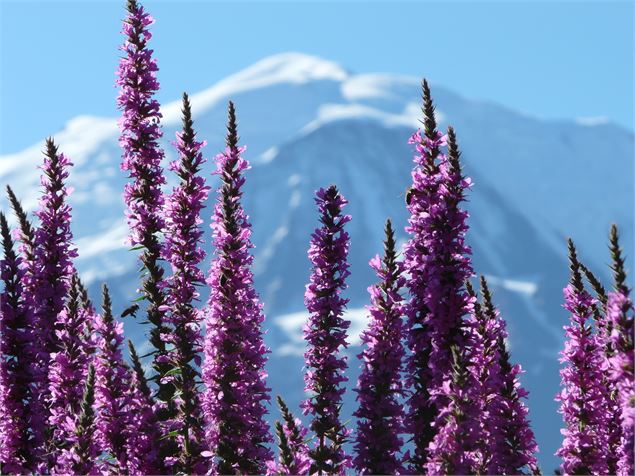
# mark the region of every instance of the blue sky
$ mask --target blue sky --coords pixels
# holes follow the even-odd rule
[[[487,2],[479,1],[341,2],[155,1],[142,1],[156,18],[153,46],[160,66],[161,102],[176,99],[184,90],[195,92],[267,55],[288,51],[299,51],[328,58],[355,72],[391,72],[423,77],[471,98],[493,101],[535,116],[549,118],[602,116],[633,130],[634,8],[634,1]],[[114,71],[117,65],[120,22],[124,15],[124,1],[54,1],[0,0],[0,155],[18,151],[61,129],[66,121],[79,114],[115,116]]]

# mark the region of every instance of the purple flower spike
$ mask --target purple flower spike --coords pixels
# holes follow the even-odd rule
[[[67,201],[70,191],[64,184],[69,175],[68,169],[72,164],[64,154],[58,154],[58,149],[50,137],[46,142],[46,149],[41,180],[43,191],[36,214],[40,221],[40,225],[35,232],[33,268],[25,282],[33,292],[34,326],[36,333],[34,344],[37,366],[34,382],[36,389],[36,396],[31,410],[34,452],[40,463],[38,471],[46,471],[53,462],[50,437],[53,431],[47,431],[48,419],[47,405],[50,400],[49,366],[51,361],[51,354],[59,351],[59,341],[55,328],[58,316],[63,309],[72,278],[75,273],[72,260],[78,253],[72,245],[71,220],[71,208]],[[41,452],[49,452],[49,457],[43,457]]]
[[[131,474],[160,474],[165,472],[158,461],[158,443],[161,434],[153,407],[152,396],[138,355],[131,341],[128,342],[131,359],[133,365],[127,394],[129,434],[127,443],[128,465]]]
[[[305,304],[310,316],[304,330],[304,336],[309,346],[304,355],[306,364],[305,390],[310,396],[302,405],[304,413],[312,416],[311,428],[315,434],[315,445],[311,452],[312,463],[311,473],[342,473],[350,464],[350,457],[344,452],[343,445],[350,433],[340,421],[340,407],[345,389],[342,384],[348,380],[344,374],[347,367],[347,357],[339,354],[340,348],[347,348],[346,336],[350,321],[342,318],[348,299],[341,298],[341,293],[346,287],[346,279],[349,275],[347,259],[350,237],[343,227],[352,218],[348,215],[342,215],[341,210],[348,203],[333,184],[330,188],[317,190],[316,199],[322,226],[314,231],[308,253],[313,269],[305,293]]]
[[[103,313],[97,316],[97,320],[95,328],[98,335],[98,354],[96,358],[95,381],[95,421],[97,436],[100,448],[111,456],[120,470],[125,471],[128,467],[128,453],[127,444],[129,440],[129,418],[127,391],[130,383],[129,373],[124,365],[121,349],[123,338],[123,327],[121,323],[114,320],[111,309],[111,302],[108,289],[104,284],[103,289]]]
[[[571,313],[571,324],[564,327],[568,338],[560,360],[567,365],[560,371],[563,389],[555,399],[561,402],[560,412],[563,416],[565,427],[561,432],[565,436],[562,445],[556,454],[563,459],[562,470],[564,474],[607,474],[608,421],[606,409],[610,406],[608,390],[603,383],[605,364],[601,339],[593,333],[588,321],[593,314],[594,299],[585,291],[582,281],[579,264],[573,242],[568,240],[571,275],[571,283],[564,289],[565,301],[564,307]]]
[[[277,463],[273,460],[267,463],[267,476],[282,475],[302,475],[309,474],[311,461],[309,457],[309,449],[306,443],[308,430],[301,424],[300,420],[294,417],[280,396],[277,399],[283,418],[283,422],[277,421],[275,425],[278,438],[279,456]]]
[[[473,274],[470,258],[471,251],[465,242],[468,213],[460,207],[471,184],[471,180],[462,175],[459,152],[453,128],[449,128],[447,137],[437,131],[433,105],[428,86],[424,79],[423,86],[424,137],[417,131],[410,141],[416,145],[415,167],[412,173],[413,182],[407,196],[408,209],[411,215],[406,230],[411,236],[405,248],[405,268],[410,277],[407,283],[410,297],[406,310],[408,321],[407,343],[410,350],[406,365],[406,385],[410,390],[405,425],[414,442],[413,452],[406,455],[411,472],[420,473],[425,471],[429,455],[429,446],[437,430],[433,423],[439,414],[449,403],[442,389],[444,382],[451,373],[452,357],[450,349],[454,346],[462,347],[460,328],[469,306],[469,299],[463,288],[464,282]],[[448,156],[444,155],[440,149],[448,140]]]
[[[612,381],[617,392],[617,400],[619,408],[619,419],[621,426],[621,435],[617,450],[617,463],[616,474],[620,476],[632,475],[634,471],[633,459],[635,434],[635,386],[634,363],[634,318],[635,312],[629,289],[626,285],[626,276],[622,254],[619,244],[617,227],[613,224],[610,237],[614,276],[615,280],[614,291],[608,293],[606,308],[607,317],[612,326],[610,337],[613,353],[609,360]]]
[[[53,430],[52,445],[56,452],[65,449],[69,449],[73,442],[76,429],[76,417],[79,415],[89,362],[89,355],[82,340],[88,320],[92,318],[82,306],[80,300],[78,278],[74,275],[67,304],[58,317],[55,329],[58,340],[59,351],[51,354],[51,362],[49,368],[50,393],[49,408],[49,424]],[[63,472],[66,466],[66,462],[58,461],[56,464],[58,472]]]
[[[361,336],[366,349],[358,356],[362,362],[362,370],[357,386],[359,409],[353,414],[358,418],[355,445],[357,455],[353,461],[356,471],[362,474],[399,474],[402,470],[399,452],[403,442],[399,435],[403,432],[403,416],[402,405],[398,398],[403,395],[401,379],[401,368],[404,352],[402,337],[404,325],[402,321],[403,307],[400,291],[406,280],[401,276],[402,263],[398,262],[395,247],[394,233],[390,220],[387,220],[385,229],[384,256],[383,261],[377,256],[371,260],[370,265],[376,272],[381,283],[370,287],[371,305],[368,309],[370,314],[370,323]]]
[[[154,349],[153,368],[159,376],[157,396],[159,403],[159,420],[164,421],[173,419],[176,412],[173,406],[174,386],[164,376],[171,368],[167,358],[166,343],[162,336],[170,333],[165,321],[166,297],[161,285],[164,271],[159,262],[161,251],[159,236],[165,225],[162,211],[164,203],[161,187],[166,182],[161,165],[164,154],[158,142],[162,135],[160,124],[161,115],[159,104],[153,97],[160,87],[156,77],[158,68],[148,44],[152,36],[148,28],[155,21],[136,0],[128,0],[128,15],[123,24],[122,34],[126,37],[121,49],[123,53],[117,73],[117,85],[120,89],[116,104],[123,113],[119,123],[121,133],[119,142],[123,152],[121,166],[131,180],[124,188],[124,199],[127,206],[127,219],[130,230],[129,242],[133,247],[142,249],[141,261],[146,272],[140,289],[147,300],[147,319],[151,325],[149,340]],[[173,456],[176,449],[169,440],[162,440],[162,456],[167,457]]]
[[[498,363],[489,361],[488,384],[486,388],[489,393],[484,400],[489,403],[486,408],[487,435],[495,438],[489,442],[489,453],[491,457],[488,465],[490,474],[539,474],[535,453],[539,450],[533,432],[530,427],[528,417],[528,410],[522,399],[527,397],[528,393],[520,384],[519,377],[522,371],[520,365],[512,365],[510,355],[505,344],[507,337],[506,324],[493,304],[492,297],[485,278],[481,276],[481,292],[484,300],[482,312],[486,318],[485,328],[493,339],[491,342],[496,346],[496,351],[490,347],[490,355],[498,357]]]
[[[201,346],[200,318],[194,302],[200,297],[196,287],[204,282],[204,276],[197,266],[206,256],[200,246],[203,234],[200,215],[209,191],[202,176],[198,175],[205,160],[200,150],[206,143],[197,141],[193,127],[189,97],[183,94],[183,131],[177,134],[176,146],[180,158],[169,166],[180,177],[180,183],[165,200],[166,236],[163,253],[172,268],[172,275],[166,280],[167,302],[166,320],[171,324],[173,329],[165,339],[174,346],[170,354],[170,363],[175,373],[172,382],[180,396],[176,402],[177,416],[167,423],[171,431],[179,430],[177,464],[172,470],[192,474],[196,465],[201,465],[202,417],[198,400],[197,381],[200,377],[195,365]]]
[[[452,362],[451,377],[445,380],[441,388],[433,392],[439,392],[449,403],[440,410],[435,423],[438,429],[429,446],[429,456],[426,474],[438,475],[443,474],[455,474],[459,475],[474,474],[474,469],[478,464],[478,445],[483,436],[480,426],[480,406],[470,373],[468,369],[467,355],[465,350],[460,350],[458,346],[451,346]]]
[[[206,423],[206,442],[213,457],[212,470],[220,474],[241,473],[253,474],[265,472],[265,463],[273,457],[267,445],[271,439],[265,419],[266,403],[269,399],[265,368],[267,350],[263,341],[262,325],[264,318],[258,296],[253,285],[252,262],[251,226],[240,202],[244,181],[243,172],[250,167],[241,154],[245,148],[239,147],[234,105],[230,101],[227,146],[225,152],[216,156],[217,172],[222,182],[214,210],[212,225],[215,253],[207,280],[211,292],[205,311],[206,329],[202,375],[205,388],[202,404]]]
[[[70,474],[93,475],[100,474],[98,466],[96,462],[100,452],[95,437],[94,410],[94,399],[95,369],[91,363],[87,370],[86,381],[80,403],[80,410],[76,417],[77,421],[72,434],[68,441],[69,447],[60,450],[56,467],[53,474],[66,475]]]
[[[32,368],[33,358],[31,344],[32,336],[30,307],[21,282],[24,276],[21,259],[14,250],[14,243],[4,214],[0,213],[0,227],[4,257],[0,262],[0,278],[3,283],[3,290],[0,296],[0,465],[3,473],[23,474],[29,472],[32,464],[31,444],[29,436],[29,405],[33,398],[31,382],[33,374]]]

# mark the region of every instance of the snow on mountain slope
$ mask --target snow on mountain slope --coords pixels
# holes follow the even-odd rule
[[[350,202],[351,263],[350,310],[358,334],[364,325],[367,288],[375,279],[366,262],[381,249],[383,221],[391,216],[402,244],[407,238],[403,230],[407,219],[403,193],[410,180],[412,148],[406,143],[420,116],[418,79],[385,74],[352,74],[330,61],[295,53],[267,58],[191,97],[199,138],[209,141],[205,153],[210,158],[223,147],[226,101],[231,98],[237,106],[241,139],[248,145],[246,156],[254,165],[247,173],[245,204],[254,226],[256,284],[269,315],[267,341],[273,350],[269,366],[271,387],[295,406],[303,396],[299,333],[303,314],[303,293],[309,270],[306,249],[312,229],[317,225],[313,199],[314,189],[336,182]],[[476,181],[467,203],[471,213],[469,240],[473,248],[475,271],[489,276],[497,302],[508,321],[513,356],[527,371],[523,381],[531,391],[530,410],[542,449],[542,461],[547,472],[557,465],[553,453],[560,439],[558,418],[553,397],[558,388],[557,357],[566,316],[561,308],[561,290],[567,279],[565,236],[573,236],[584,261],[606,278],[606,236],[609,222],[620,223],[627,252],[632,257],[633,227],[633,134],[609,123],[543,122],[488,103],[470,101],[433,84],[440,126],[455,125],[468,172]],[[94,292],[104,279],[111,285],[117,306],[122,309],[135,294],[137,272],[136,253],[126,250],[121,191],[126,180],[119,168],[118,132],[115,118],[81,117],[71,120],[55,139],[76,164],[71,174],[74,234],[81,253],[76,265]],[[10,183],[30,210],[37,204],[42,143],[20,153],[0,158],[0,183]],[[170,142],[180,124],[178,101],[163,107],[166,160],[175,157]],[[126,320],[126,329],[141,343],[145,329]],[[349,363],[356,370],[357,339],[350,340]],[[349,392],[344,410],[348,416],[352,411],[354,395]],[[213,170],[212,164],[206,165],[205,174]]]

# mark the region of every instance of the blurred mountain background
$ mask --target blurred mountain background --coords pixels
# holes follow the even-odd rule
[[[358,370],[359,334],[366,324],[367,287],[376,279],[366,263],[382,250],[384,219],[392,218],[401,244],[407,239],[404,229],[408,217],[403,194],[410,181],[413,147],[406,142],[421,120],[419,78],[387,74],[356,74],[329,60],[294,52],[270,56],[190,97],[199,139],[207,139],[205,175],[215,190],[213,156],[223,149],[227,100],[232,99],[237,106],[241,143],[249,145],[245,157],[251,161],[243,202],[253,225],[255,284],[265,305],[267,342],[270,348],[269,381],[273,395],[281,394],[296,411],[303,396],[303,295],[310,269],[306,253],[311,231],[318,225],[313,198],[315,189],[335,182],[350,202],[347,211],[353,218],[348,229],[351,235],[348,319],[352,320],[349,350],[350,386],[355,383]],[[572,236],[584,262],[609,285],[607,235],[610,223],[617,223],[633,271],[633,178],[634,136],[631,131],[605,120],[539,120],[490,102],[469,100],[440,85],[431,84],[440,128],[455,126],[467,174],[475,180],[466,205],[471,213],[469,236],[475,271],[488,277],[510,333],[511,356],[525,368],[522,382],[530,392],[530,416],[541,450],[539,457],[546,474],[559,464],[553,455],[561,441],[561,421],[554,398],[559,386],[558,352],[563,348],[563,329],[568,317],[562,308],[562,290],[568,279],[565,237]],[[54,136],[62,151],[71,157],[75,165],[71,174],[74,236],[79,249],[78,268],[96,301],[103,281],[111,287],[117,308],[121,310],[135,298],[138,279],[137,253],[124,246],[127,229],[123,216],[122,189],[127,180],[119,168],[120,153],[116,118],[81,116],[71,120]],[[37,207],[42,142],[17,153],[0,156],[0,183],[11,185],[30,211]],[[176,157],[171,142],[180,126],[180,100],[163,105],[166,162]],[[126,332],[143,351],[147,351],[146,327],[126,317]],[[209,232],[212,200],[204,211],[207,255],[212,255]],[[347,420],[354,409],[354,392],[348,392],[343,412]],[[3,198],[2,211],[9,209]]]

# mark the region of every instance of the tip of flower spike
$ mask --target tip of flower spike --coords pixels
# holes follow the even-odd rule
[[[48,137],[45,141],[45,148],[46,150],[44,152],[46,156],[53,160],[57,158],[58,151],[58,147],[55,143],[53,137]]]
[[[625,263],[619,243],[619,234],[617,224],[612,224],[609,237],[610,245],[609,247],[612,259],[612,263],[611,268],[614,274],[614,283],[615,289],[621,292],[627,292],[627,288],[625,284],[626,280]]]
[[[582,292],[584,288],[580,271],[580,264],[578,260],[577,255],[576,249],[573,242],[571,238],[568,238],[567,242],[568,246],[568,250],[571,275],[571,284],[578,292]]]
[[[228,107],[228,118],[226,144],[231,150],[236,150],[239,139],[237,131],[237,123],[235,107],[233,102],[229,100]]]
[[[435,107],[433,103],[429,86],[427,80],[423,78],[422,85],[422,95],[423,103],[422,110],[424,117],[423,123],[425,135],[431,140],[437,140],[437,125],[435,117]]]
[[[580,263],[580,268],[586,277],[588,282],[592,287],[597,295],[599,301],[604,305],[606,305],[608,297],[607,296],[606,290],[598,279],[584,264]]]
[[[112,309],[112,303],[108,287],[105,283],[102,286],[102,300],[103,318],[105,322],[110,322],[113,320]]]
[[[131,13],[135,13],[137,12],[139,7],[137,1],[135,0],[128,0],[127,3],[127,10]]]
[[[188,94],[184,91],[182,102],[183,102],[182,109],[183,137],[182,135],[183,142],[188,143],[192,142],[194,138],[193,122],[192,118],[191,109],[191,105]]]
[[[455,130],[452,126],[449,126],[447,134],[448,152],[448,160],[452,169],[453,173],[461,173],[461,169],[460,158],[461,154],[458,147]]]
[[[483,298],[483,301],[487,314],[491,317],[495,316],[495,308],[493,302],[492,295],[490,290],[486,279],[484,275],[480,275],[480,288],[481,294]]]
[[[2,245],[4,250],[5,256],[9,251],[13,245],[9,228],[8,223],[4,214],[4,213],[0,212],[0,231],[2,238]]]

